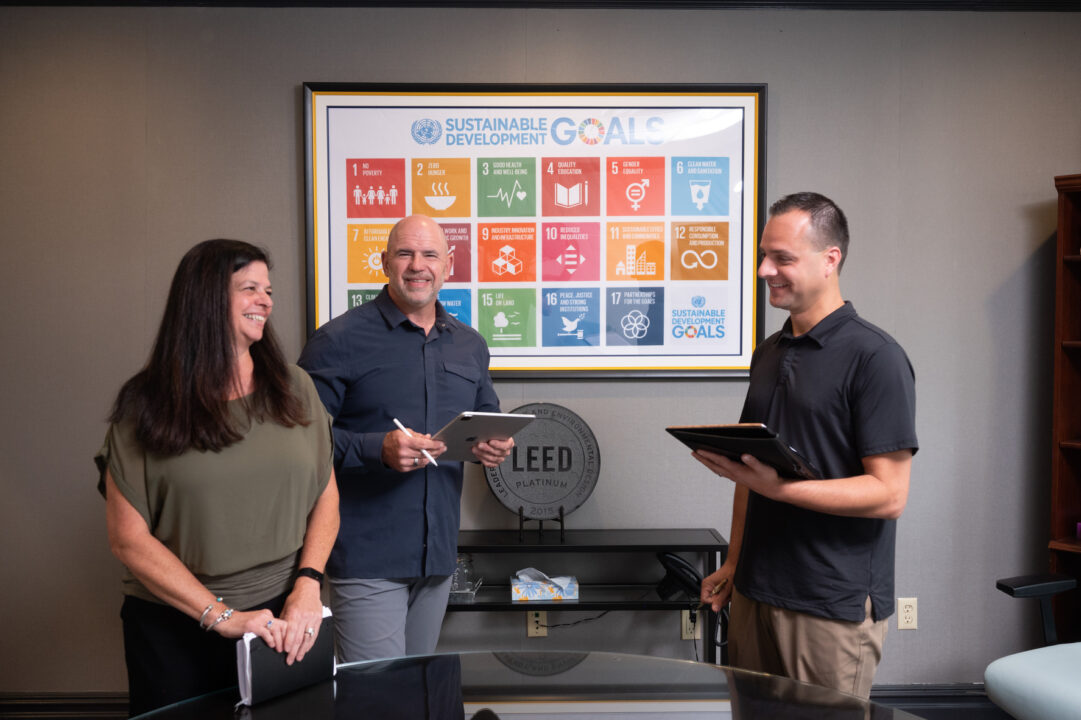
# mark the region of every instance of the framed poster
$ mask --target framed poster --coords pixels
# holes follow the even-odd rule
[[[491,370],[496,377],[546,377],[746,375],[759,333],[761,294],[756,276],[756,243],[762,220],[766,89],[764,85],[616,86],[304,84],[308,238],[308,331],[378,294],[385,282],[380,255],[391,227],[399,218],[417,213],[435,218],[445,230],[454,267],[439,296],[446,310],[484,336],[491,352]]]

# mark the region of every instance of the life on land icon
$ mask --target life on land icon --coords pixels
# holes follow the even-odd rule
[[[496,331],[495,337],[506,340],[517,340],[521,339],[521,332],[514,332],[512,328],[517,328],[521,326],[520,313],[516,312],[512,312],[498,311],[493,318],[493,325]]]

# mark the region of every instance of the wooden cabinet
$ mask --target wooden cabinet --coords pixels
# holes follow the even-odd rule
[[[1051,570],[1081,578],[1081,541],[1078,537],[1078,525],[1081,521],[1081,174],[1055,177],[1058,194],[1058,221],[1056,263],[1056,281],[1053,396],[1050,549]],[[1055,607],[1060,641],[1081,640],[1081,590],[1061,595]]]

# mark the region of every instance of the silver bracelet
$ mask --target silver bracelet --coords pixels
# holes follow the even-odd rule
[[[201,615],[199,619],[199,627],[204,630],[209,629],[203,625],[206,617],[210,611],[214,607],[214,603],[210,603],[204,610]],[[216,597],[214,602],[222,602],[222,597]]]
[[[218,624],[227,620],[231,617],[234,612],[234,609],[228,607],[215,619],[216,620],[204,629],[208,632],[210,629]]]

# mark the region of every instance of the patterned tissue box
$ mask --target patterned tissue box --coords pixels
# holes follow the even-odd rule
[[[574,576],[550,577],[533,568],[518,571],[516,577],[511,577],[511,589],[512,601],[517,602],[544,601],[562,601],[578,599],[578,581]]]

